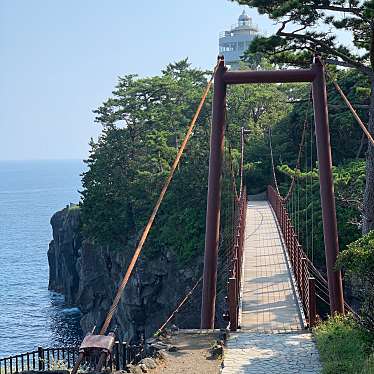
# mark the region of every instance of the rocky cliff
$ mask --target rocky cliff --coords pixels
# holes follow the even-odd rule
[[[128,249],[117,251],[95,245],[84,239],[80,231],[80,212],[78,206],[69,206],[53,215],[51,222],[53,230],[53,239],[49,246],[48,257],[50,268],[49,288],[65,295],[67,304],[79,307],[82,312],[81,324],[84,332],[91,331],[93,326],[100,326],[111,304],[115,290],[125,271],[135,246],[135,242],[130,244]],[[137,339],[143,335],[147,337],[152,335],[162,324],[189,290],[202,273],[203,261],[202,255],[195,258],[188,264],[181,265],[173,251],[166,249],[156,257],[150,257],[143,253],[140,258],[123,296],[112,326],[117,328],[118,335],[125,340]],[[177,326],[185,328],[198,328],[200,321],[200,308],[201,286],[189,302],[178,315],[174,322]],[[222,315],[222,310],[218,307],[217,315]]]

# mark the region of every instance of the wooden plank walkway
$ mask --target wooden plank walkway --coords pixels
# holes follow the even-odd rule
[[[230,334],[225,352],[223,374],[244,373],[321,373],[321,368],[318,352],[311,334],[304,329],[303,323],[296,292],[295,292],[285,250],[275,217],[268,201],[249,201],[247,211],[245,235],[242,292],[242,303],[240,321],[241,328],[238,332]]]

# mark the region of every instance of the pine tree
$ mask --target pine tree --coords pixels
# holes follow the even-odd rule
[[[286,1],[278,0],[232,0],[244,5],[256,8],[260,14],[265,14],[278,23],[279,27],[274,36],[256,38],[250,48],[250,53],[259,52],[265,53],[272,62],[303,66],[310,64],[312,54],[317,52],[323,56],[327,63],[354,69],[366,78],[369,98],[369,114],[368,129],[374,136],[374,0],[361,1],[353,0],[349,1],[341,0],[290,0]],[[369,143],[366,155],[366,182],[364,195],[363,228],[364,233],[374,229],[374,147]],[[342,31],[351,33],[354,48],[346,46],[339,40]]]

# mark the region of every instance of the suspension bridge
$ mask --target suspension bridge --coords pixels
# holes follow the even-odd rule
[[[348,304],[344,302],[341,273],[334,268],[339,250],[329,131],[325,68],[318,55],[310,69],[267,71],[231,71],[226,68],[224,60],[220,57],[181,145],[153,210],[136,247],[134,254],[115,294],[113,302],[98,332],[93,331],[85,337],[74,361],[73,374],[77,372],[83,362],[89,358],[93,351],[99,351],[96,370],[100,371],[112,357],[118,357],[113,350],[116,345],[112,322],[123,294],[152,226],[188,142],[191,137],[202,107],[214,82],[213,110],[211,132],[204,265],[203,274],[184,297],[171,315],[155,334],[159,335],[202,284],[201,329],[215,329],[218,261],[225,263],[218,276],[224,277],[227,312],[224,316],[230,333],[227,343],[223,373],[283,372],[292,373],[317,373],[321,370],[317,352],[309,330],[316,324],[318,317],[317,302],[329,306],[331,314],[352,311]],[[300,201],[297,172],[293,175],[289,190],[283,197],[279,190],[269,128],[269,141],[272,163],[273,183],[262,196],[248,196],[243,181],[243,162],[246,131],[242,128],[241,135],[240,185],[238,189],[230,158],[232,152],[225,141],[226,91],[228,85],[259,83],[284,83],[289,82],[310,82],[314,114],[314,129],[309,125],[311,143],[315,133],[317,153],[327,278],[313,265],[313,249],[308,242],[302,243],[300,239],[300,218],[295,210]],[[301,169],[302,149],[306,155],[305,139],[308,128],[306,119],[303,126],[296,169]],[[225,187],[228,192],[227,204],[232,206],[230,217],[221,217],[221,202]],[[366,128],[341,91],[344,100],[365,132]],[[0,363],[12,373],[12,364],[3,359]],[[309,163],[311,169],[313,164],[311,150]],[[223,174],[229,182],[224,187]],[[313,237],[313,226],[308,234]],[[374,140],[367,134],[370,141],[374,144]],[[305,182],[308,191],[307,178]]]

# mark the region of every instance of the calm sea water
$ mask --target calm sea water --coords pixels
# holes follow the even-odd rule
[[[79,310],[67,308],[61,295],[48,291],[48,267],[47,256],[48,244],[52,237],[52,230],[49,222],[52,214],[69,203],[79,201],[78,191],[81,187],[80,174],[84,168],[83,162],[76,160],[63,160],[59,161],[0,161],[0,357],[30,350],[39,345],[44,346],[74,344],[80,339],[79,318]]]

